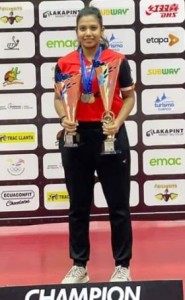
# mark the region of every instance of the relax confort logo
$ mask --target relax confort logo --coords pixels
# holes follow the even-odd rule
[[[185,166],[185,149],[181,148],[178,148],[174,149],[160,149],[148,150],[144,151],[143,156],[143,169],[145,174],[150,175],[154,175],[159,174],[157,175],[166,174],[184,174]]]
[[[141,66],[141,79],[143,84],[148,85],[155,85],[170,84],[183,84],[185,81],[185,60],[181,58],[177,59],[154,59],[146,60],[142,61]]]

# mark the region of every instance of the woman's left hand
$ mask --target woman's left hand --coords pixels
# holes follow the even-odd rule
[[[118,132],[121,125],[118,121],[118,120],[115,119],[112,123],[108,124],[103,124],[102,129],[103,127],[103,134],[108,135],[114,135]]]

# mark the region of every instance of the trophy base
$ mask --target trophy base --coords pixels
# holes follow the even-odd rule
[[[65,136],[65,142],[64,147],[73,148],[75,148],[79,146],[79,134],[75,133],[66,133]]]
[[[118,152],[119,151],[115,150],[115,146],[114,143],[115,139],[106,139],[103,143],[103,148],[101,154],[102,155],[108,155],[117,154]]]

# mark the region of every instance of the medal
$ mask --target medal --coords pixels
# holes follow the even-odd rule
[[[94,65],[93,63],[91,67],[87,72],[87,68],[86,68],[84,56],[81,48],[80,47],[79,53],[81,68],[82,83],[83,91],[81,95],[81,101],[84,103],[92,103],[95,101],[95,97],[92,91],[92,81],[95,74],[95,70]],[[102,49],[103,48],[99,47],[95,55],[94,60],[95,61],[98,59],[101,53]]]
[[[81,101],[84,103],[93,103],[95,100],[94,94],[93,93],[85,94],[87,93],[82,93],[81,97]]]

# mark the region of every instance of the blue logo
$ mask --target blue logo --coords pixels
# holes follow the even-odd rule
[[[111,49],[116,51],[119,52],[122,50],[123,46],[123,42],[121,41],[117,38],[116,38],[114,34],[112,34],[109,40],[109,46]]]
[[[157,98],[156,98],[154,103],[155,109],[156,107],[158,111],[171,111],[174,107],[174,101],[170,99],[170,98],[166,96],[165,92],[161,95],[163,96],[157,96]]]

